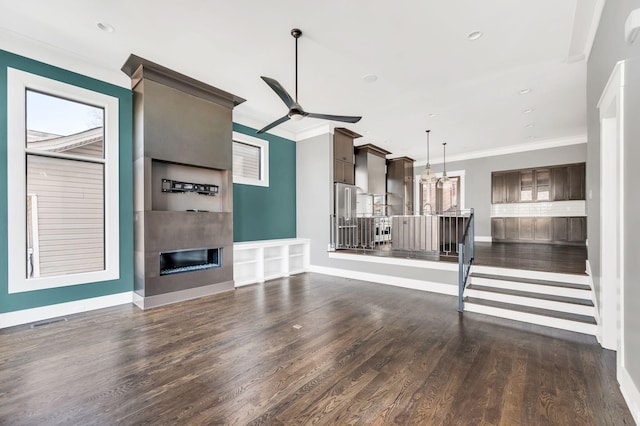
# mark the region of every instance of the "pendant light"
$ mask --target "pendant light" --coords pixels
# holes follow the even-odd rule
[[[425,184],[429,184],[437,182],[437,177],[431,173],[430,156],[430,142],[429,138],[430,134],[430,130],[426,130],[427,136],[427,160],[426,164],[425,169],[421,175],[420,179],[421,183]]]
[[[446,142],[442,144],[443,146],[443,171],[442,176],[438,181],[438,187],[442,188],[442,186],[450,180],[446,172]]]

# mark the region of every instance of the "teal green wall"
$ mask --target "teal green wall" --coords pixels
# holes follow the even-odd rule
[[[234,123],[233,127],[234,131],[269,141],[269,187],[234,184],[233,192],[234,214],[234,241],[238,242],[282,238],[296,238],[296,147],[293,141],[269,134],[256,134],[256,129]]]
[[[0,248],[0,313],[8,312],[124,292],[133,291],[133,222],[132,169],[132,94],[129,90],[0,50]],[[119,122],[120,128],[119,141],[120,213],[120,278],[117,280],[20,293],[8,294],[7,235],[7,210],[10,206],[7,197],[7,182],[11,183],[11,177],[7,175],[7,66],[119,98]],[[12,199],[12,203],[21,201]]]

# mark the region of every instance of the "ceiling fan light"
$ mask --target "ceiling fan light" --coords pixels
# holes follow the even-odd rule
[[[290,119],[294,121],[299,121],[303,119],[305,117],[302,114],[294,113],[290,115]]]

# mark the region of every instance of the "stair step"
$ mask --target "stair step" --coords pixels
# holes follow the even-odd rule
[[[590,277],[586,274],[572,274],[549,272],[502,268],[473,265],[472,268],[472,273],[500,276],[507,276],[520,279],[534,279],[567,283],[573,283],[586,285],[590,285]]]
[[[498,293],[500,294],[524,297],[564,303],[569,304],[574,304],[584,306],[593,307],[594,305],[593,301],[589,299],[577,298],[563,296],[559,296],[554,294],[529,292],[520,290],[492,287],[474,284],[470,284],[467,288],[484,292]]]
[[[587,299],[536,293],[516,290],[482,286],[475,284],[471,284],[466,290],[465,295],[471,298],[488,300],[498,302],[502,302],[517,305],[521,305],[550,310],[590,316],[595,316],[595,309],[592,301]]]
[[[597,333],[597,325],[588,323],[579,322],[551,317],[542,315],[520,312],[508,309],[467,302],[465,305],[465,311],[488,315],[506,319],[565,330],[582,333],[595,336]]]
[[[590,286],[586,284],[580,284],[569,282],[563,282],[546,280],[532,279],[520,277],[516,277],[500,275],[485,274],[479,273],[471,273],[470,276],[473,277],[494,280],[517,282],[540,285],[569,288],[585,290],[591,290]]]
[[[508,310],[521,313],[530,314],[553,318],[592,325],[596,325],[595,318],[591,316],[562,312],[546,309],[500,302],[468,297],[464,299],[466,303],[480,305]]]
[[[505,277],[498,277],[483,275],[472,275],[470,278],[470,285],[480,285],[480,286],[525,292],[558,296],[580,299],[592,299],[592,292],[589,286],[577,284],[565,284],[557,282],[534,280],[520,281],[520,279],[510,280]]]

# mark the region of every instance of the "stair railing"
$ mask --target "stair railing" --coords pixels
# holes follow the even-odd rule
[[[474,212],[472,208],[465,227],[463,235],[459,243],[458,250],[458,262],[459,266],[458,279],[458,312],[464,312],[464,291],[467,285],[468,280],[471,268],[474,258]]]

